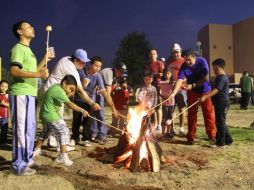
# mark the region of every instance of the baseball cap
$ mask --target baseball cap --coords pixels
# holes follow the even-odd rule
[[[76,49],[73,55],[74,57],[82,61],[83,62],[90,62],[90,60],[87,56],[87,52],[85,50],[81,49]]]
[[[115,68],[119,70],[123,73],[127,73],[127,69],[126,65],[122,62],[119,62],[115,64]]]
[[[174,43],[171,49],[171,52],[178,51],[180,51],[181,53],[182,49],[181,46],[179,44],[175,43]]]

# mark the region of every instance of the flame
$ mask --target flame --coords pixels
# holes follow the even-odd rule
[[[130,166],[133,154],[132,148],[133,146],[136,142],[140,134],[141,127],[142,125],[142,121],[144,116],[147,115],[147,111],[145,111],[144,106],[141,105],[134,108],[130,108],[129,110],[127,119],[128,123],[126,127],[127,129],[129,142],[128,147],[123,154],[120,155],[115,158],[114,164],[119,164],[123,162],[125,163],[125,168],[129,168]],[[143,158],[144,160],[144,158],[149,162],[148,156],[149,154],[147,147],[147,145],[145,139],[144,139],[140,148],[139,153],[140,159],[139,157],[139,162],[140,164]],[[146,131],[146,135],[148,135],[148,133],[150,132]]]
[[[147,113],[147,112],[143,110],[139,107],[135,107],[135,108],[132,109],[132,108],[129,109],[128,118],[128,120],[127,129],[130,141],[130,144],[134,144],[136,141],[139,135],[140,130],[142,121],[142,119]]]

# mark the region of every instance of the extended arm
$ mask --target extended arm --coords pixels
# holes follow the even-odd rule
[[[77,112],[81,112],[85,118],[86,117],[89,116],[89,113],[85,110],[82,108],[78,106],[74,103],[70,101],[69,102],[65,102],[65,106],[66,105],[73,110]]]

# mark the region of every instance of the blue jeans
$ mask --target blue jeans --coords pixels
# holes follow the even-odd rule
[[[91,125],[92,138],[93,137],[97,137],[101,139],[102,139],[106,138],[107,134],[108,128],[104,123],[99,122],[95,120],[92,120]],[[94,111],[92,114],[93,117],[97,118],[97,119],[102,121],[105,122],[105,116],[104,101],[104,97],[101,95],[97,95],[96,98],[96,103],[99,103],[100,107],[101,105],[101,110],[97,111]]]

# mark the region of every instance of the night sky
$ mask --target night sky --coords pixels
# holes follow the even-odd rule
[[[36,36],[30,44],[39,62],[45,50],[46,35],[45,28],[47,24],[52,25],[53,30],[50,34],[50,45],[55,47],[57,58],[48,65],[52,65],[63,56],[70,55],[75,49],[80,48],[87,50],[89,58],[95,55],[101,56],[104,60],[104,67],[110,66],[117,50],[121,39],[131,32],[144,32],[151,45],[158,50],[159,57],[168,57],[169,53],[169,49],[173,42],[177,42],[181,44],[183,48],[195,48],[196,44],[198,31],[204,26],[209,23],[226,24],[233,24],[250,17],[254,16],[254,0],[248,0],[237,1],[227,0],[143,0],[42,0],[39,1],[35,0],[3,0],[0,6],[0,54],[6,67],[9,65],[9,53],[16,40],[11,31],[12,25],[20,20],[26,20],[35,27]]]

